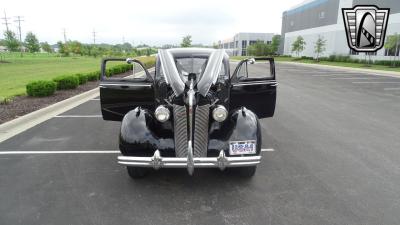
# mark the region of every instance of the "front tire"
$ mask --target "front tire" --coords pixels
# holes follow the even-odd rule
[[[257,167],[255,166],[251,166],[247,167],[241,167],[237,168],[238,175],[245,178],[250,178],[254,176],[256,172]]]
[[[139,179],[144,177],[149,173],[149,169],[147,168],[140,167],[136,167],[128,166],[127,169],[129,176],[133,179]]]

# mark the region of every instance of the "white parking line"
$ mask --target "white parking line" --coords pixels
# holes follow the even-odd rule
[[[315,74],[310,76],[317,77],[329,77],[334,76],[338,77],[343,76],[357,76],[357,74]],[[361,76],[360,74],[359,76]]]
[[[358,84],[399,84],[400,82],[395,82],[385,81],[379,82],[381,81],[369,81],[371,82],[367,81],[363,82],[359,81],[361,82],[353,82],[351,83]]]
[[[75,150],[53,151],[49,150],[47,151],[19,151],[13,150],[15,151],[0,151],[0,155],[20,155],[39,154],[118,154],[121,152],[118,150]],[[262,152],[271,152],[275,151],[275,150],[271,148],[266,148],[268,149],[261,149]]]
[[[396,87],[394,88],[384,88],[385,91],[387,91],[390,90],[388,91],[393,90],[400,90],[400,87]]]
[[[103,116],[101,115],[58,115],[53,117],[57,118],[100,118]]]
[[[363,80],[378,79],[383,79],[379,77],[334,77],[336,78],[331,78],[329,79],[338,80],[353,80],[351,79],[359,80]]]
[[[12,155],[31,154],[116,154],[121,152],[117,150],[101,150],[103,151],[97,150],[88,150],[76,151],[72,151],[66,150],[68,151],[0,151],[0,155]]]

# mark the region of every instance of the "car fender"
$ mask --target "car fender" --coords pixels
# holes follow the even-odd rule
[[[119,139],[119,147],[123,155],[148,156],[153,154],[155,150],[160,149],[161,146],[165,148],[173,149],[173,140],[171,139],[160,138],[155,132],[157,128],[157,123],[150,112],[146,109],[138,107],[133,110],[129,111],[124,117],[121,124]]]
[[[229,155],[229,143],[232,141],[237,141],[256,140],[256,154],[254,155],[259,155],[261,151],[262,138],[261,137],[261,129],[257,115],[249,109],[243,107],[231,111],[230,115],[227,120],[222,123],[219,123],[215,121],[211,122],[210,133],[210,137],[208,146],[209,148],[209,154],[214,155],[218,154],[221,149],[225,149],[225,154]]]

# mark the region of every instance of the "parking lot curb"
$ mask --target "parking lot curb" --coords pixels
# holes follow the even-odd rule
[[[293,62],[277,61],[277,63],[288,64],[303,66],[309,67],[320,68],[326,68],[338,70],[343,70],[352,71],[361,72],[369,74],[385,76],[391,77],[400,78],[400,72],[390,71],[376,70],[368,69],[356,68],[337,66],[327,65],[313,64],[303,63]]]
[[[38,110],[25,115],[0,125],[0,143],[22,132],[55,116],[71,109],[77,106],[94,98],[99,95],[99,87],[72,97]]]

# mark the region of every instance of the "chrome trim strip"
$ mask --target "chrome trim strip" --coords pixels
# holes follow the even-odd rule
[[[250,85],[265,84],[269,84],[273,86],[277,86],[278,84],[278,82],[274,81],[269,81],[267,82],[261,82],[245,83],[241,83],[233,84],[233,86],[245,86]]]
[[[140,84],[124,83],[102,83],[98,86],[102,87],[113,86],[122,86],[137,87],[150,87],[153,85],[149,84]]]
[[[221,150],[218,157],[202,157],[189,159],[189,157],[185,158],[165,157],[161,157],[159,152],[157,149],[152,157],[146,157],[124,156],[118,156],[118,163],[122,165],[142,167],[151,167],[155,169],[164,168],[187,168],[190,175],[193,168],[218,168],[223,170],[227,167],[234,167],[255,166],[261,162],[261,156],[252,156],[230,157],[225,156],[224,150]]]

